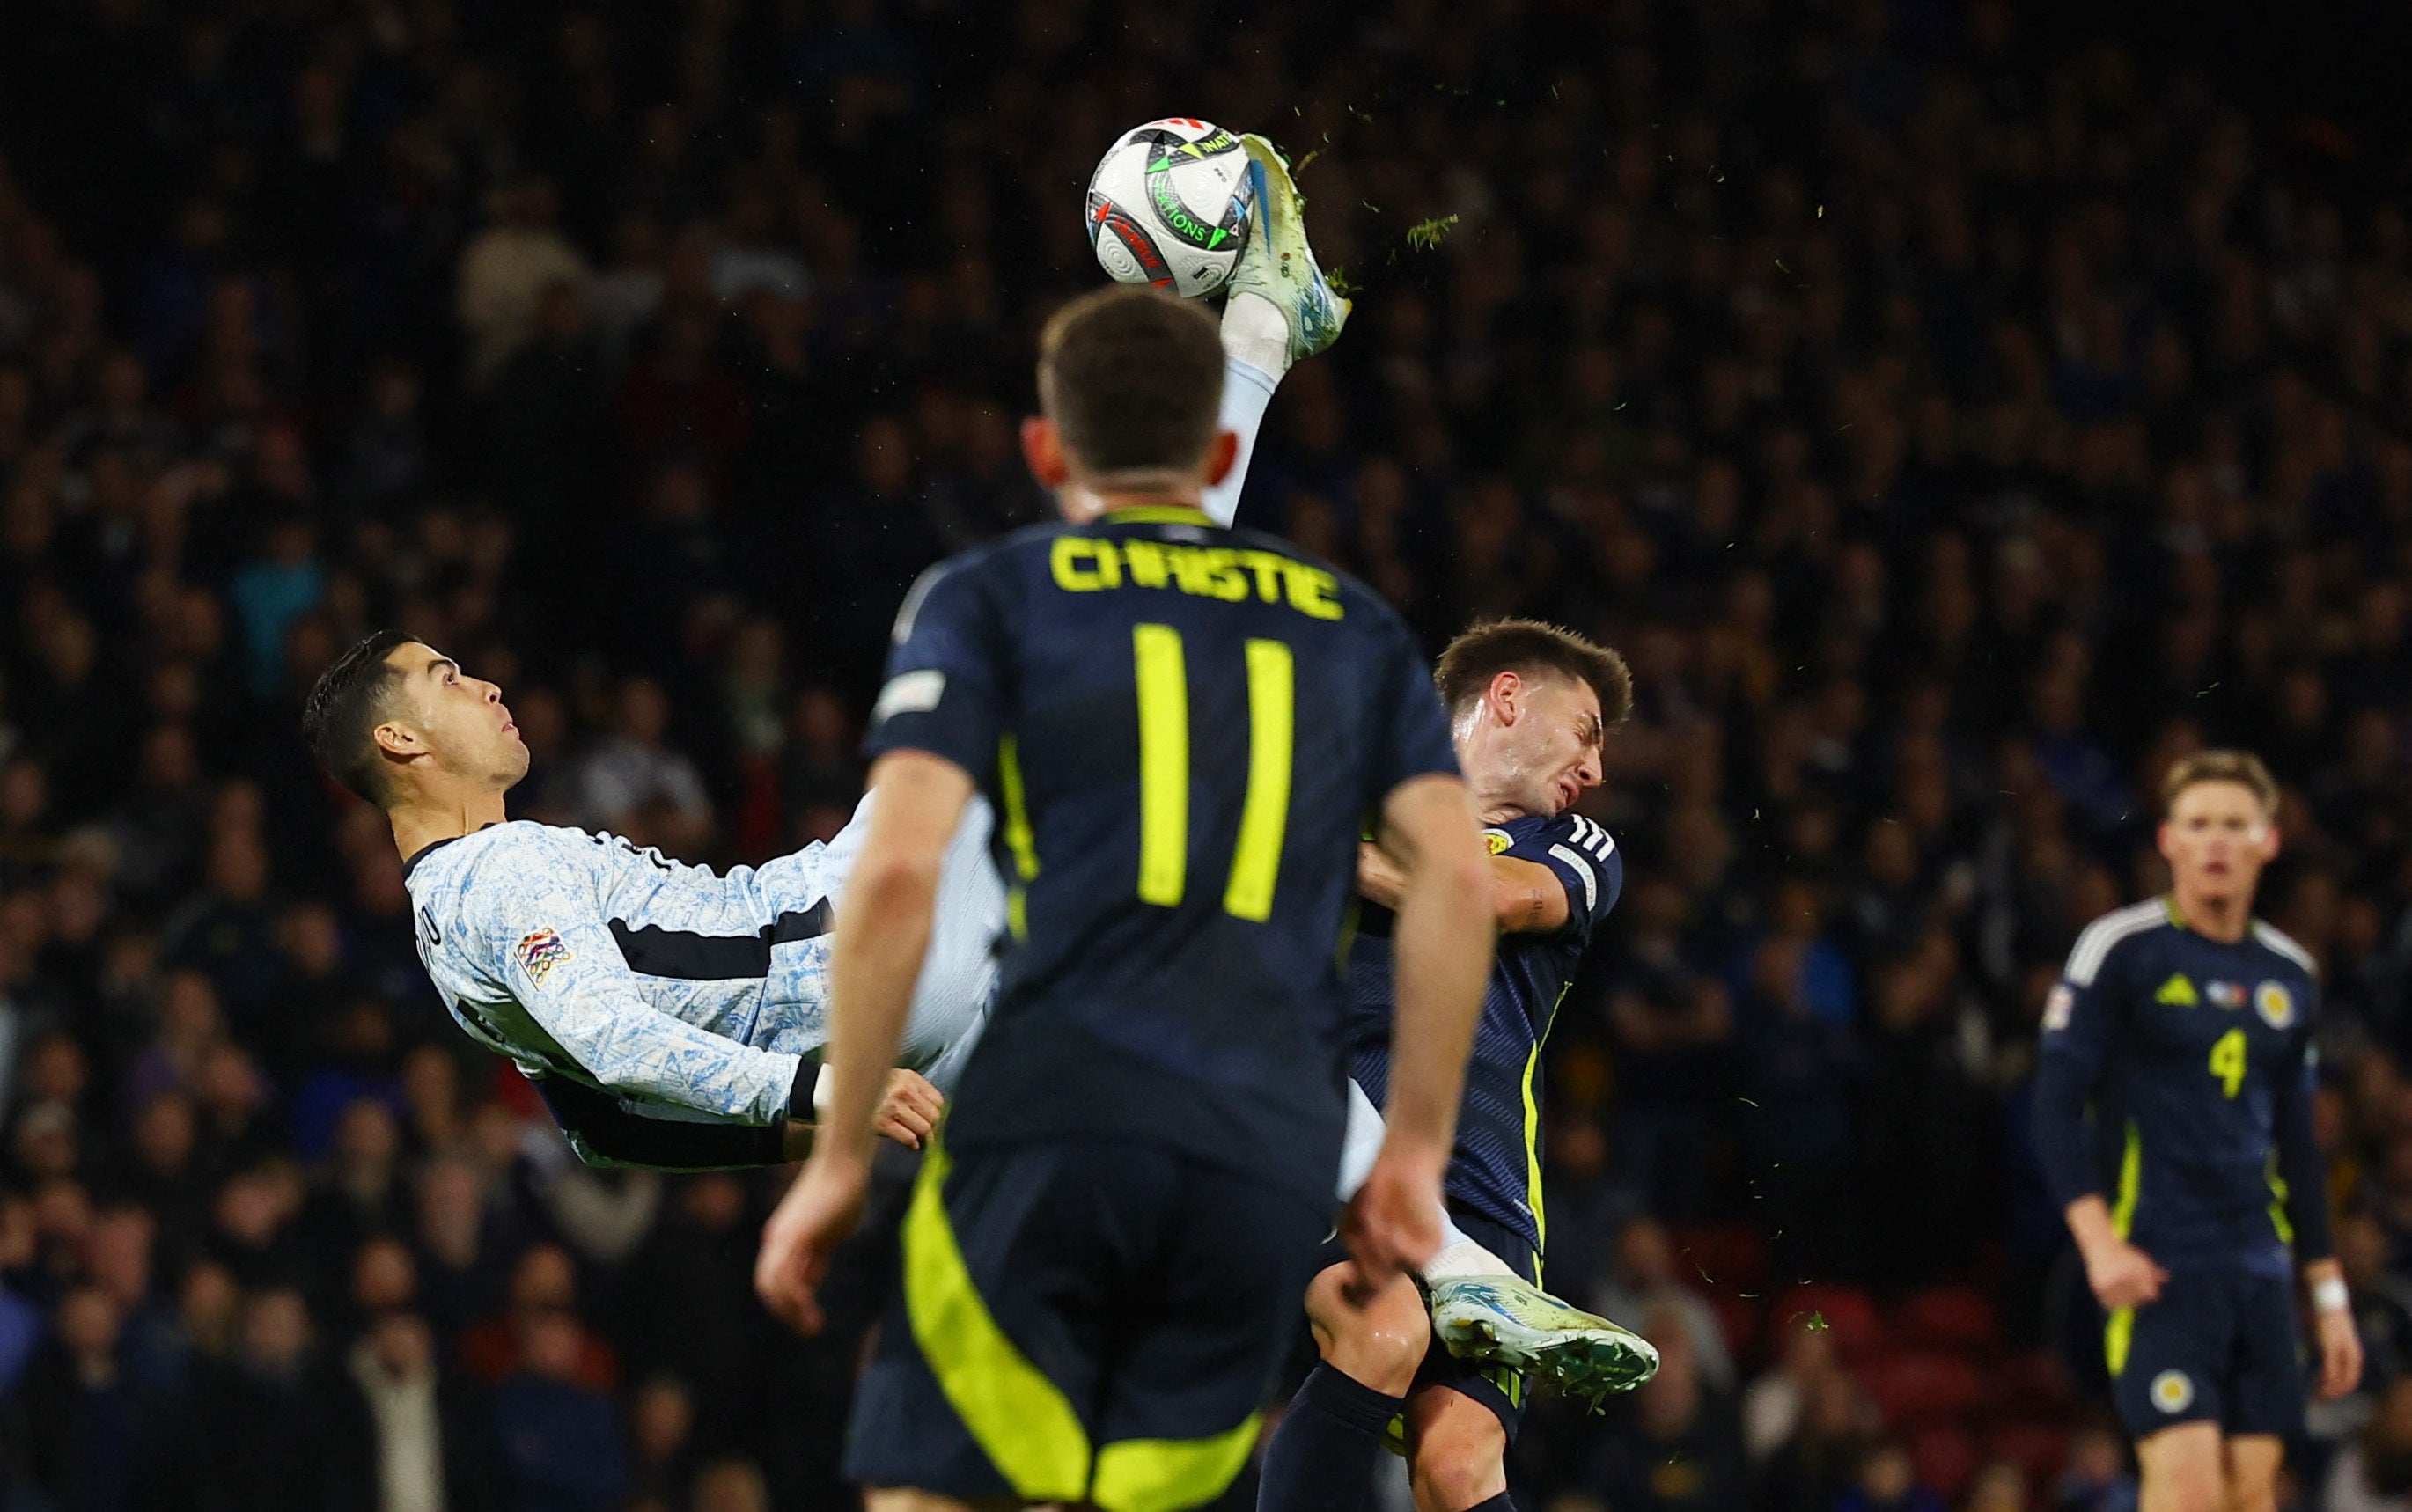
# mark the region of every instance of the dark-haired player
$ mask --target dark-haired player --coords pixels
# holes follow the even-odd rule
[[[1243,1464],[1317,1243],[1330,1227],[1345,1115],[1339,939],[1354,891],[1359,835],[1369,813],[1404,875],[1395,937],[1400,979],[1389,1134],[1342,1226],[1366,1272],[1385,1280],[1436,1251],[1440,1182],[1492,941],[1487,870],[1440,705],[1409,631],[1378,597],[1273,537],[1217,528],[1199,505],[1230,465],[1237,437],[1216,424],[1226,358],[1210,317],[1160,293],[1116,288],[1066,306],[1041,338],[1040,416],[1024,426],[1024,454],[1065,518],[951,559],[925,575],[904,603],[872,732],[874,815],[834,952],[831,1111],[811,1161],[766,1230],[757,1284],[775,1310],[811,1324],[813,1285],[863,1201],[874,1106],[920,962],[947,838],[975,790],[992,797],[1012,926],[998,1001],[924,1166],[903,1230],[904,1281],[856,1402],[847,1464],[876,1507],[997,1500],[1093,1504],[1112,1512],[1173,1512],[1216,1496]]]
[[[1622,888],[1623,858],[1602,827],[1571,810],[1582,792],[1601,783],[1604,732],[1630,712],[1630,674],[1617,653],[1556,626],[1513,619],[1469,628],[1445,650],[1436,671],[1461,768],[1485,827],[1493,907],[1501,935],[1470,1064],[1445,1192],[1459,1240],[1421,1269],[1430,1301],[1401,1281],[1360,1304],[1349,1295],[1362,1285],[1351,1261],[1331,1264],[1308,1289],[1307,1308],[1324,1360],[1300,1390],[1268,1448],[1258,1505],[1267,1512],[1340,1512],[1364,1500],[1375,1454],[1396,1423],[1403,1431],[1419,1512],[1508,1511],[1505,1455],[1523,1406],[1527,1374],[1541,1373],[1590,1394],[1632,1387],[1656,1369],[1649,1343],[1538,1291],[1546,1225],[1541,1202],[1537,1086],[1540,1050],[1559,1004]],[[1352,949],[1351,1062],[1355,1081],[1378,1103],[1387,1090],[1393,966],[1379,915],[1370,915]],[[1395,903],[1399,881],[1388,859],[1370,847],[1360,860],[1360,888],[1376,904]]]
[[[2272,1512],[2285,1437],[2302,1430],[2306,1385],[2297,1352],[2295,1270],[2308,1284],[2317,1322],[2320,1396],[2333,1399],[2356,1386],[2362,1361],[2342,1270],[2332,1253],[2325,1171],[2313,1132],[2315,970],[2302,947],[2250,914],[2259,873],[2278,850],[2277,785],[2250,754],[2213,751],[2180,759],[2166,779],[2158,845],[2171,871],[2169,894],[2103,916],[2081,933],[2045,1012],[2034,1118],[2037,1152],[2108,1319],[2105,1348],[2119,1414],[2138,1444],[2143,1512]]]
[[[675,862],[613,836],[507,819],[505,796],[530,763],[497,685],[472,677],[449,657],[400,632],[381,631],[354,645],[320,677],[305,707],[304,730],[329,772],[386,813],[404,862],[420,958],[457,1021],[478,1042],[518,1063],[586,1161],[683,1169],[771,1164],[800,1158],[808,1140],[826,1015],[829,923],[863,824],[860,816],[834,843],[725,873]],[[985,808],[965,815],[948,867],[949,917],[918,998],[904,1069],[891,1077],[881,1131],[908,1145],[926,1135],[978,1032],[995,977],[990,948],[1002,891],[987,858]]]

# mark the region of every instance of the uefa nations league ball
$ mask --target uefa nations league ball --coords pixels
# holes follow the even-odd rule
[[[1123,283],[1150,284],[1187,298],[1212,293],[1225,285],[1249,235],[1253,190],[1248,156],[1235,135],[1204,121],[1167,117],[1125,132],[1105,154],[1092,177],[1086,198],[1087,230],[1096,258],[1109,275]]]

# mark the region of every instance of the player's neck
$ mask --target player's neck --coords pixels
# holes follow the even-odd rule
[[[488,826],[506,822],[507,815],[504,792],[493,788],[463,789],[414,797],[398,803],[388,813],[397,850],[405,860],[434,844],[469,834]]]
[[[2169,905],[2181,926],[2216,942],[2234,944],[2243,939],[2249,932],[2251,921],[2251,898],[2249,894],[2198,894],[2175,888],[2169,896]]]
[[[1058,508],[1066,520],[1076,524],[1086,523],[1121,510],[1142,508],[1202,511],[1203,491],[1193,478],[1171,486],[1116,487],[1068,481],[1058,492]]]

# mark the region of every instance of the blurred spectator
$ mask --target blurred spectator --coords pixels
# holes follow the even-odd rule
[[[669,718],[667,699],[659,683],[642,677],[626,680],[615,697],[612,733],[581,760],[576,781],[581,824],[609,830],[641,845],[656,845],[677,858],[698,855],[713,826],[713,807],[694,761],[663,744]]]
[[[531,176],[499,188],[491,198],[489,225],[463,245],[459,265],[457,313],[468,339],[466,379],[473,388],[483,388],[528,338],[547,290],[565,281],[581,283],[589,275],[586,261],[555,227],[560,203],[553,184]]]
[[[1594,1297],[1599,1312],[1614,1319],[1634,1320],[1663,1314],[1668,1327],[1680,1329],[1688,1347],[1691,1367],[1711,1390],[1731,1391],[1736,1384],[1734,1365],[1714,1311],[1692,1285],[1665,1225],[1646,1215],[1627,1224],[1617,1240],[1613,1266]]]
[[[189,1421],[197,1498],[210,1507],[346,1511],[377,1505],[377,1458],[368,1411],[356,1386],[324,1357],[314,1338],[310,1312],[300,1292],[286,1285],[256,1291],[243,1300],[231,1360],[207,1365],[196,1385]]]
[[[1730,1402],[1713,1390],[1702,1376],[1688,1328],[1678,1307],[1663,1304],[1643,1315],[1643,1331],[1661,1351],[1658,1373],[1636,1390],[1619,1426],[1595,1448],[1585,1478],[1610,1507],[1649,1512],[1739,1512],[1747,1505],[1746,1471],[1741,1446],[1730,1420]]]
[[[2126,1462],[2126,1449],[2119,1435],[2105,1427],[2092,1426],[2073,1435],[2052,1505],[2055,1512],[2136,1512],[2140,1490]]]
[[[1837,1512],[1945,1512],[1945,1502],[1936,1492],[1918,1482],[1909,1454],[1897,1443],[1882,1440],[1862,1452],[1855,1483],[1837,1505]]]
[[[610,1401],[599,1388],[581,1384],[582,1331],[574,1319],[560,1313],[536,1313],[525,1320],[521,1364],[493,1389],[495,1432],[503,1447],[507,1505],[533,1512],[612,1512],[625,1490],[627,1474],[620,1427]]]
[[[350,1352],[346,1365],[366,1402],[375,1444],[378,1512],[474,1512],[497,1505],[493,1453],[481,1410],[439,1365],[434,1340],[424,1319],[403,1310],[376,1314]]]

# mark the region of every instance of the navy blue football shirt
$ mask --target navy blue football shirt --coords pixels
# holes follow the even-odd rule
[[[1624,859],[1608,832],[1595,821],[1572,813],[1552,818],[1522,816],[1484,829],[1493,852],[1546,866],[1567,890],[1568,919],[1548,933],[1502,933],[1478,1020],[1445,1192],[1449,1201],[1521,1234],[1537,1253],[1544,1247],[1546,1221],[1541,1199],[1537,1086],[1540,1053],[1556,1011],[1604,920],[1622,894]],[[1392,956],[1384,916],[1368,915],[1368,927],[1351,947],[1350,1072],[1376,1106],[1386,1105],[1393,999]]]
[[[1032,528],[953,558],[925,574],[903,607],[868,750],[922,749],[961,765],[996,803],[996,859],[1008,884],[1008,931],[993,1021],[963,1075],[947,1129],[952,1147],[1096,1136],[1157,1142],[1330,1201],[1343,1125],[1339,940],[1353,899],[1358,835],[1390,790],[1415,777],[1458,771],[1430,669],[1402,620],[1372,592],[1273,537],[1218,527],[1195,509],[1146,508]]]
[[[2326,1258],[2331,1252],[2327,1190],[2310,1116],[2317,1065],[2311,1040],[2317,991],[2311,959],[2299,944],[2258,919],[2239,942],[2218,942],[2187,928],[2166,898],[2106,914],[2082,932],[2046,1006],[2036,1093],[2035,1137],[2048,1183],[2058,1204],[2106,1192],[2115,1229],[2168,1269],[2235,1264],[2264,1274],[2287,1274],[2289,1245],[2301,1260]]]

